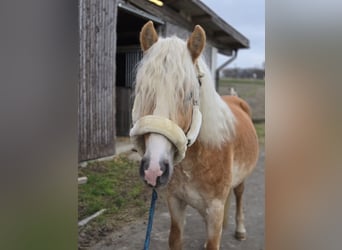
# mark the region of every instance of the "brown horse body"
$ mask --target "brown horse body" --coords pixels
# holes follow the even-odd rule
[[[219,148],[209,148],[198,140],[188,149],[186,157],[180,164],[175,167],[174,173],[168,186],[168,203],[171,215],[171,228],[169,242],[171,249],[181,249],[182,235],[184,220],[184,212],[187,204],[198,210],[206,222],[208,236],[206,245],[206,249],[219,249],[220,239],[225,216],[228,211],[227,201],[233,188],[235,194],[237,203],[236,222],[236,237],[241,240],[246,238],[246,232],[244,226],[244,219],[242,203],[242,195],[244,187],[244,179],[251,173],[255,166],[258,155],[258,143],[256,133],[252,122],[249,115],[250,111],[246,102],[239,98],[234,96],[222,96],[223,100],[228,104],[238,121],[236,125],[236,136],[233,141],[228,142]]]
[[[222,228],[226,220],[230,194],[233,190],[236,197],[236,237],[241,240],[246,238],[242,201],[242,196],[244,189],[244,180],[252,171],[255,166],[258,155],[258,143],[256,133],[250,116],[251,112],[248,104],[237,96],[224,96],[220,98],[214,88],[210,75],[210,71],[199,56],[205,46],[205,32],[200,26],[196,26],[187,43],[177,38],[165,39],[159,39],[152,22],[148,22],[142,29],[140,36],[141,46],[144,52],[144,57],[138,68],[133,113],[134,126],[131,131],[131,135],[139,152],[143,156],[140,167],[140,174],[147,184],[157,188],[163,185],[167,185],[167,198],[171,219],[171,228],[169,238],[169,245],[172,250],[182,250],[183,229],[185,217],[185,209],[188,204],[198,210],[205,220],[207,229],[207,239],[205,245],[207,250],[219,250]],[[198,85],[198,78],[202,78],[202,84]]]

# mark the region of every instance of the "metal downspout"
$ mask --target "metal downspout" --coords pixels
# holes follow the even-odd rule
[[[224,63],[215,70],[215,86],[216,90],[218,90],[219,76],[221,70],[237,58],[238,52],[238,51],[236,48],[234,51],[233,49],[233,54],[231,58],[230,58]]]

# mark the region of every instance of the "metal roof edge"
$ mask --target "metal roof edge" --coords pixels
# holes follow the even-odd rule
[[[240,42],[242,46],[241,48],[249,48],[249,39],[247,38],[233,27],[225,21],[212,10],[200,0],[191,0],[191,2],[197,6],[207,14],[209,14],[211,17],[212,22],[217,25],[218,28],[221,29],[233,38]]]

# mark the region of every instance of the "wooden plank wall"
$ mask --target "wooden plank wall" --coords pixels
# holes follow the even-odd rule
[[[115,63],[116,47],[116,36],[117,8],[115,0],[80,0],[80,72],[79,95],[79,115],[78,119],[79,141],[79,161],[88,160],[111,155],[115,153],[115,73],[116,67]]]

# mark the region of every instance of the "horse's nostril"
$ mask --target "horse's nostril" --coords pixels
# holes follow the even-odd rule
[[[143,157],[140,164],[140,171],[139,171],[141,176],[144,177],[145,173],[145,169],[146,170],[148,169],[149,159],[150,158],[144,157]]]
[[[161,171],[164,173],[164,172],[169,171],[169,161],[168,160],[164,160],[160,162]]]
[[[160,176],[158,180],[158,184],[166,184],[168,182],[170,170],[170,164],[168,160],[162,160],[164,161],[160,161],[160,167],[162,172],[163,172],[161,176]]]

